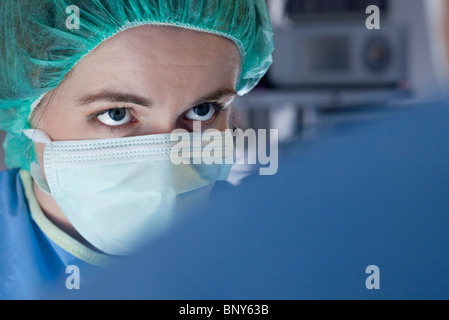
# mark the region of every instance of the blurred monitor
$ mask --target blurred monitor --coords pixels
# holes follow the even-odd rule
[[[269,83],[276,88],[340,88],[344,89],[363,88],[389,88],[396,89],[406,86],[408,80],[407,67],[408,54],[407,49],[408,35],[406,26],[397,24],[387,17],[390,2],[383,0],[288,0],[279,2],[275,9],[282,12],[279,25],[275,23],[275,43],[274,62],[268,74]],[[372,5],[376,5],[379,9],[380,29],[368,29],[365,22],[369,15],[365,10]],[[277,3],[272,2],[272,7]]]
[[[287,17],[295,21],[301,21],[305,19],[318,19],[323,20],[323,18],[336,19],[346,19],[351,18],[356,19],[360,19],[362,14],[364,14],[367,7],[371,5],[377,5],[383,15],[388,12],[389,4],[389,0],[287,0],[286,5],[286,9]]]

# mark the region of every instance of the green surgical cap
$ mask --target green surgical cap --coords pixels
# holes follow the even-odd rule
[[[29,118],[32,108],[42,96],[58,86],[68,72],[88,53],[105,40],[124,30],[141,25],[159,25],[180,27],[219,35],[234,41],[240,50],[242,58],[241,72],[237,87],[238,94],[243,95],[253,89],[267,71],[272,62],[273,34],[265,0],[69,0],[0,0],[0,130],[8,131],[4,144],[6,155],[6,163],[9,168],[19,167],[28,170],[30,163],[36,159],[32,142],[22,134],[22,130],[30,128]],[[79,9],[79,29],[73,27],[78,21],[73,18],[76,13],[72,8]]]

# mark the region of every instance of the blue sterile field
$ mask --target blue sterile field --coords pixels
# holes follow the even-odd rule
[[[179,299],[449,299],[449,199],[449,150],[447,143],[449,136],[449,109],[444,105],[417,105],[411,111],[393,112],[387,117],[363,126],[344,126],[337,136],[326,138],[312,145],[294,144],[280,151],[279,172],[273,176],[252,176],[236,188],[218,188],[207,210],[193,214],[133,257],[127,258],[87,280],[81,290],[64,290],[57,295],[64,298]]]

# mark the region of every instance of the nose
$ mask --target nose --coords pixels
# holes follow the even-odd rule
[[[177,127],[177,121],[176,119],[172,119],[167,117],[168,118],[159,119],[152,121],[151,121],[150,125],[146,130],[146,134],[167,134],[173,132]]]
[[[144,125],[140,127],[139,135],[167,134],[172,133],[175,129],[179,128],[179,115],[174,112],[170,112],[170,109],[166,108],[162,108],[158,109],[155,107],[152,111],[145,115],[142,122]]]

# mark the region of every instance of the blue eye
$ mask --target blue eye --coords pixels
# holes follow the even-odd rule
[[[196,121],[207,121],[211,119],[215,115],[216,111],[216,107],[211,103],[205,103],[197,106],[191,109],[186,113],[185,117],[188,119]]]
[[[126,108],[114,108],[106,111],[102,114],[96,117],[101,122],[106,125],[113,126],[118,126],[123,125],[130,122],[132,118],[130,111]]]

